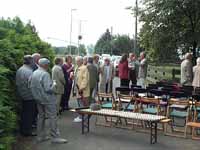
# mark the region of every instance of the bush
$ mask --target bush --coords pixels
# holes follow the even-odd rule
[[[46,57],[51,60],[54,58],[54,54],[51,45],[42,41],[39,37],[34,26],[30,22],[25,24],[17,17],[13,19],[7,19],[1,18],[0,21],[0,87],[1,85],[0,92],[0,150],[10,150],[12,144],[15,140],[15,136],[14,134],[17,129],[18,131],[18,126],[20,107],[20,101],[17,99],[15,83],[15,77],[16,71],[22,64],[24,55],[29,54],[36,52],[40,53],[44,57]]]

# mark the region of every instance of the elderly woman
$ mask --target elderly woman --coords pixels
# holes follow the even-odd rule
[[[121,86],[125,86],[129,87],[129,78],[128,71],[129,73],[128,62],[128,56],[125,54],[124,54],[121,59],[119,65],[118,64],[119,72],[120,84]]]
[[[110,59],[108,58],[107,57],[104,61],[103,67],[102,65],[100,68],[100,85],[99,92],[104,93],[111,93],[112,91],[112,81],[114,77],[114,66],[110,63]]]
[[[193,80],[192,85],[193,86],[195,90],[200,87],[200,57],[198,58],[197,59],[196,63],[197,61],[197,65],[193,67],[193,72],[194,76]]]
[[[72,63],[72,57],[70,56],[66,56],[65,61],[66,62],[62,65],[62,69],[64,74],[65,79],[64,94],[62,96],[62,100],[61,104],[62,110],[68,110],[69,108],[69,101],[72,88],[73,81],[73,77],[74,67]]]
[[[89,102],[88,100],[90,95],[89,78],[89,74],[87,66],[83,64],[83,58],[81,56],[77,56],[76,59],[77,67],[78,65],[75,77],[76,82],[77,94],[77,99],[79,107],[85,107],[89,106]],[[74,119],[74,122],[80,122],[82,121],[80,117],[79,116]]]

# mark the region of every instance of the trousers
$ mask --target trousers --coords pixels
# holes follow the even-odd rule
[[[56,138],[60,136],[58,130],[59,132],[57,122],[57,115],[56,104],[42,104],[38,103],[37,105],[38,111],[38,116],[37,131],[38,137],[43,137],[47,136],[47,129],[45,125],[47,118],[49,121],[49,125],[48,123],[47,127],[50,128],[50,135],[54,138]]]

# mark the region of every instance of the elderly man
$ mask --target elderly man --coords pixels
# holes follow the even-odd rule
[[[36,53],[32,54],[32,55],[34,63],[32,67],[34,72],[36,70],[37,70],[39,66],[38,62],[41,57],[39,53]]]
[[[181,64],[181,84],[184,85],[190,86],[192,85],[193,75],[192,66],[193,68],[192,61],[192,54],[190,53],[186,53],[185,58],[185,59]]]
[[[32,68],[31,67],[33,63],[33,59],[32,59],[31,55],[27,55],[25,56],[24,57],[24,62],[23,66],[18,69],[16,75],[16,79],[17,91],[22,101],[22,105],[21,120],[20,129],[21,127],[21,134],[25,136],[32,136],[36,135],[36,134],[32,132],[32,123],[34,119],[35,106],[35,102],[30,88],[29,85],[29,80],[33,72]]]
[[[90,95],[89,78],[89,73],[86,65],[83,65],[83,58],[81,56],[77,56],[76,59],[77,66],[78,66],[75,78],[76,82],[77,92],[77,99],[79,107],[84,107],[89,106],[89,104],[88,99]],[[74,122],[81,122],[81,120],[79,116],[74,119]]]
[[[145,88],[145,82],[147,74],[147,63],[146,56],[145,52],[141,52],[140,55],[139,69],[138,74],[138,78],[137,85],[139,85],[143,88]]]
[[[38,113],[39,117],[38,118],[37,131],[38,136],[37,141],[40,142],[44,141],[49,139],[45,132],[45,120],[49,118],[50,128],[50,133],[53,138],[52,139],[52,143],[65,143],[68,141],[59,137],[60,135],[57,125],[57,120],[56,101],[56,97],[54,93],[54,88],[56,87],[56,83],[51,80],[50,75],[47,71],[49,66],[50,61],[49,60],[45,58],[41,58],[39,61],[39,68],[35,71],[34,72],[32,76],[30,85],[34,98],[37,102]]]
[[[54,62],[55,64],[53,68],[52,69],[52,78],[56,83],[55,90],[54,88],[54,93],[56,94],[57,110],[57,114],[59,114],[60,110],[60,106],[62,95],[63,93],[64,95],[64,91],[65,81],[64,74],[62,69],[63,59],[58,57],[56,58],[55,58]]]
[[[88,61],[87,66],[89,73],[90,79],[89,79],[90,95],[90,100],[89,98],[90,103],[94,103],[95,101],[95,89],[97,85],[98,79],[98,72],[97,68],[93,63],[93,59],[92,57],[88,57]]]

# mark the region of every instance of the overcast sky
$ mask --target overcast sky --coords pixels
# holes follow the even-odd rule
[[[5,17],[10,17],[19,16],[22,20],[26,22],[30,19],[34,25],[35,25],[40,37],[44,40],[50,43],[55,46],[65,46],[69,43],[54,40],[57,39],[69,41],[70,35],[70,14],[72,8],[76,8],[78,10],[73,12],[73,23],[72,42],[77,43],[77,39],[79,31],[79,20],[86,20],[82,22],[81,29],[81,33],[83,37],[82,43],[87,44],[95,44],[99,37],[105,32],[106,28],[110,28],[113,27],[113,34],[127,34],[132,37],[134,33],[134,19],[129,10],[125,10],[125,7],[134,5],[135,0],[1,0],[0,16]],[[48,39],[48,37],[54,38],[56,39]]]

